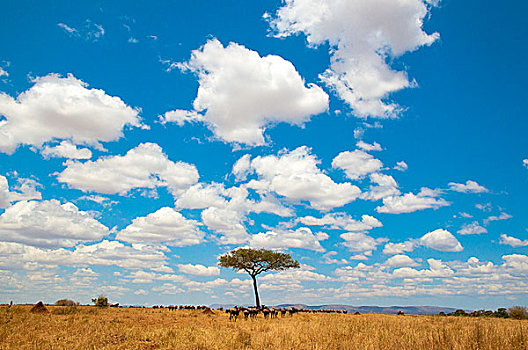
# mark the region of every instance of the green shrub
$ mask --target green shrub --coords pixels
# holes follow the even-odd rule
[[[98,296],[100,297],[94,298],[92,299],[92,303],[93,302],[95,306],[102,307],[108,307],[109,305],[108,298],[102,295]]]

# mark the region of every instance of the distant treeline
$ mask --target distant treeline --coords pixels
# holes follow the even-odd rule
[[[524,319],[528,319],[528,309],[523,306],[515,306],[508,309],[504,308],[499,308],[495,311],[487,310],[478,310],[467,313],[465,310],[459,309],[453,312],[449,313],[440,312],[438,315],[441,316],[455,316],[478,317],[490,317],[501,318]]]

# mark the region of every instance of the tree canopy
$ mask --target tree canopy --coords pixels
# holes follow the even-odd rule
[[[219,266],[227,268],[232,268],[238,271],[242,270],[246,272],[252,277],[257,307],[260,307],[260,303],[257,286],[256,276],[267,271],[280,271],[292,268],[299,268],[300,266],[299,262],[293,259],[290,254],[264,249],[238,248],[219,257]]]

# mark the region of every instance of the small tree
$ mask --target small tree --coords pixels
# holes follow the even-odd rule
[[[95,306],[102,307],[108,307],[109,305],[108,298],[102,295],[98,296],[100,297],[94,298],[92,299],[92,303],[93,302]]]
[[[252,277],[256,303],[256,307],[260,308],[260,302],[257,285],[257,275],[267,271],[280,271],[292,268],[299,268],[300,266],[299,262],[295,260],[288,254],[265,249],[238,248],[219,257],[219,266],[227,268],[232,268],[238,271],[242,270],[247,272]]]
[[[508,309],[509,315],[509,317],[513,319],[517,319],[521,320],[528,319],[528,310],[526,307],[522,306],[514,306]]]

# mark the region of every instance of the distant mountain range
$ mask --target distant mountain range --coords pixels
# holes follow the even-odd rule
[[[448,313],[453,312],[457,309],[448,307],[428,306],[390,306],[386,307],[376,306],[355,306],[339,304],[316,305],[294,304],[281,304],[272,306],[278,308],[285,307],[283,308],[294,307],[300,309],[321,310],[325,309],[342,310],[346,310],[350,313],[358,312],[367,314],[371,313],[382,314],[396,314],[400,311],[402,311],[406,314],[417,315],[424,315],[437,314],[440,312]],[[210,308],[220,308],[218,307],[229,308],[235,306],[234,304],[212,304]],[[244,306],[250,306],[249,304]]]

